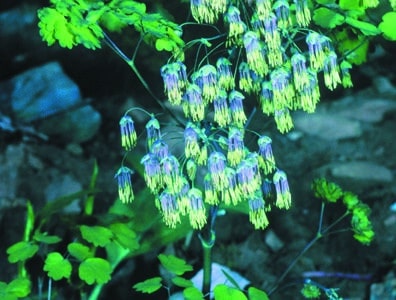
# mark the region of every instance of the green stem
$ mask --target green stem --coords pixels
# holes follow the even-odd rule
[[[211,230],[209,239],[207,240],[205,239],[200,235],[201,242],[203,250],[203,284],[202,291],[205,296],[206,299],[210,299],[211,282],[212,274],[212,249],[215,242],[215,231]]]

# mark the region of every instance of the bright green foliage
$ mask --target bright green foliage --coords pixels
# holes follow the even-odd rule
[[[24,261],[30,258],[35,255],[39,248],[37,244],[29,242],[23,241],[21,241],[14,244],[7,249],[8,259],[9,263],[15,263],[19,261]]]
[[[307,299],[315,299],[320,297],[321,293],[320,289],[316,286],[308,283],[306,283],[301,290],[301,294]]]
[[[112,232],[114,236],[114,239],[122,246],[132,251],[138,249],[139,245],[137,238],[136,233],[132,230],[125,224],[121,223],[114,223],[116,224],[111,224],[109,228]]]
[[[78,270],[79,277],[88,284],[91,285],[95,283],[99,284],[103,284],[107,282],[111,279],[111,274],[112,270],[109,262],[101,258],[94,257],[92,258],[88,258],[81,263]]]
[[[374,36],[379,34],[380,32],[380,30],[374,25],[368,22],[361,21],[351,17],[347,17],[345,20],[345,22],[355,28],[359,29],[364,35],[369,36]]]
[[[314,180],[312,187],[312,188],[316,197],[329,202],[335,202],[343,196],[343,192],[341,188],[336,184],[332,182],[330,182],[323,178],[322,178]]]
[[[34,234],[33,238],[36,242],[40,242],[46,244],[55,244],[61,241],[61,238],[57,236],[51,236],[46,233],[42,233],[38,231],[37,230]]]
[[[396,12],[392,11],[394,12],[389,12],[383,15],[382,20],[378,27],[382,32],[385,38],[390,40],[392,41],[396,41],[396,29],[395,31],[396,25]]]
[[[80,243],[74,242],[75,243],[70,243],[67,247],[69,253],[74,257],[81,261],[85,260],[85,259],[93,257],[93,254],[90,248]]]
[[[134,289],[139,292],[150,294],[158,290],[162,287],[162,282],[161,284],[162,278],[160,277],[154,277],[138,283],[133,286]]]
[[[89,49],[101,48],[101,41],[104,37],[103,28],[112,31],[120,31],[127,26],[132,26],[142,35],[144,40],[148,43],[156,46],[158,51],[164,50],[176,53],[181,53],[180,49],[184,46],[184,42],[180,37],[182,31],[178,25],[165,19],[161,14],[148,14],[144,3],[128,0],[113,0],[106,3],[102,1],[76,0],[50,0],[52,6],[41,9],[38,12],[40,33],[43,39],[50,46],[57,42],[62,47],[70,49],[79,44]]]
[[[249,300],[269,300],[269,298],[267,294],[265,292],[254,287],[249,287],[248,292]]]
[[[158,257],[163,267],[172,273],[180,276],[181,275],[188,271],[192,271],[193,270],[192,266],[187,264],[184,260],[171,255],[160,254]]]
[[[354,232],[354,238],[361,243],[365,245],[369,245],[373,239],[375,234],[372,228],[372,224],[369,217],[371,210],[365,203],[360,203],[354,207],[352,213],[352,219],[351,221],[352,229]]]
[[[234,288],[228,286],[223,284],[218,284],[214,289],[214,299],[217,300],[246,300],[248,299],[243,292],[238,289]]]
[[[322,7],[317,9],[314,11],[313,19],[315,23],[324,28],[331,28],[329,29],[335,28],[335,27],[344,23],[345,17],[342,15],[326,7]]]
[[[56,252],[53,252],[49,253],[45,261],[44,268],[43,268],[48,274],[48,276],[57,281],[63,278],[69,279],[71,275],[72,267],[71,263],[60,254],[61,253]]]
[[[185,300],[204,300],[204,296],[202,292],[198,289],[195,287],[189,287],[183,290],[183,295]]]
[[[83,225],[79,227],[83,238],[87,241],[95,245],[95,246],[99,246],[103,247],[110,243],[113,236],[113,234],[111,230],[105,227],[101,226],[89,226]]]
[[[17,278],[11,281],[10,283],[0,282],[0,299],[5,300],[17,300],[18,298],[22,298],[27,296],[30,294],[31,288],[31,283],[29,279],[25,278],[21,277],[23,278]]]
[[[176,276],[172,278],[172,283],[179,287],[181,287],[185,288],[193,286],[193,284],[191,280],[185,279],[186,278]]]

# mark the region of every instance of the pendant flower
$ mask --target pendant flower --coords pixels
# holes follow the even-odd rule
[[[121,118],[121,119],[119,123],[120,127],[121,135],[121,144],[123,148],[127,151],[129,151],[136,146],[137,140],[137,136],[133,120],[130,116],[126,115]]]
[[[134,199],[134,195],[132,187],[131,176],[134,172],[132,170],[124,166],[121,166],[115,175],[116,180],[117,178],[118,185],[118,189],[119,197],[123,204],[124,203],[129,203],[133,201]]]

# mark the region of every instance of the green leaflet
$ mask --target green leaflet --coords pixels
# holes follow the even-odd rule
[[[73,243],[68,244],[67,248],[70,254],[74,257],[81,261],[85,260],[85,259],[93,257],[93,254],[91,250],[86,246],[82,244],[75,242]]]
[[[150,294],[158,290],[162,287],[161,280],[162,282],[162,278],[160,277],[154,277],[138,283],[133,286],[134,289],[139,292]]]
[[[269,300],[267,293],[254,287],[249,287],[248,292],[249,300]]]
[[[57,281],[63,278],[70,278],[72,269],[71,263],[60,254],[61,253],[56,252],[52,252],[50,253],[49,253],[45,261],[44,267],[43,270],[48,272],[48,276]]]
[[[24,261],[30,258],[35,255],[39,248],[38,245],[30,243],[30,242],[21,241],[14,244],[7,249],[8,259],[9,263],[15,263],[19,261]]]
[[[9,283],[7,284],[4,282],[0,282],[0,299],[7,300],[15,300],[19,298],[27,297],[30,294],[31,290],[31,284],[30,280],[24,277],[20,277],[13,280]]]
[[[110,243],[113,236],[113,234],[111,230],[105,227],[101,226],[91,226],[81,225],[80,229],[82,236],[86,241],[90,242],[96,246],[100,246],[103,247]]]
[[[107,282],[111,279],[111,274],[112,270],[109,262],[101,258],[89,258],[83,261],[80,265],[78,271],[79,277],[88,284],[91,285],[95,283],[99,284],[103,284]]]
[[[184,288],[183,295],[185,300],[204,300],[204,298],[203,294],[200,290],[195,287],[191,286],[193,287],[189,287],[185,289]]]
[[[214,289],[214,296],[215,300],[247,300],[247,298],[243,292],[238,289],[229,287],[228,286],[223,284],[218,284]]]
[[[361,21],[358,20],[350,17],[346,17],[345,20],[346,23],[360,30],[364,35],[369,36],[373,36],[377,35],[382,32],[374,25],[370,23]]]
[[[378,27],[381,31],[386,39],[393,41],[396,41],[396,29],[395,31],[396,25],[396,12],[392,11],[394,12],[389,12],[383,15],[382,17],[382,21],[379,25]]]
[[[164,268],[168,270],[168,271],[177,275],[182,275],[187,271],[192,271],[193,269],[191,265],[189,265],[183,260],[172,255],[168,255],[160,254],[158,257],[160,261]]]
[[[185,288],[194,286],[191,280],[185,279],[186,278],[176,276],[172,278],[172,283],[179,287],[183,287]]]
[[[314,11],[313,19],[317,25],[318,25],[324,28],[328,28],[330,29],[335,28],[335,27],[344,23],[344,16],[328,8],[324,7],[320,7]]]

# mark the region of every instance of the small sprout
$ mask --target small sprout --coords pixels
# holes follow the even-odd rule
[[[305,283],[302,289],[301,288],[301,293],[305,299],[316,299],[320,297],[321,293],[320,289],[317,286],[310,283]]]

